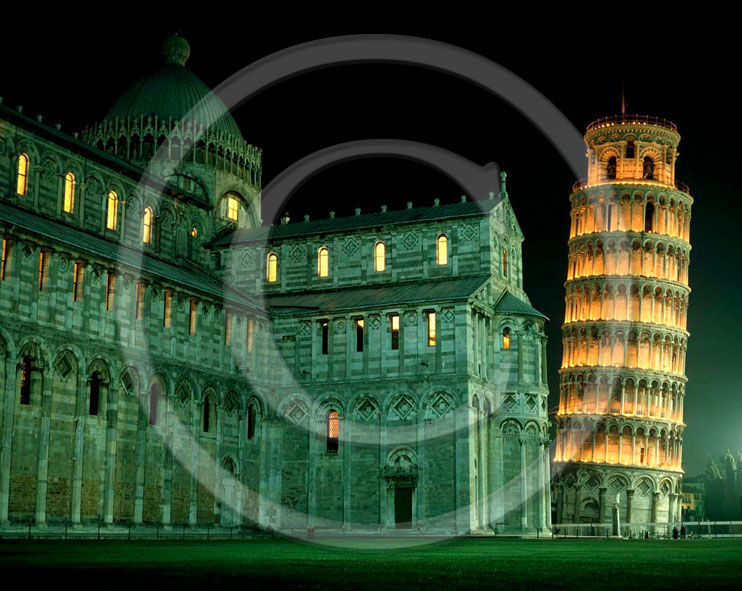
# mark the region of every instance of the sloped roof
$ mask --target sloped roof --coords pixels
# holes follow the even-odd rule
[[[297,308],[326,311],[337,311],[345,309],[377,308],[385,306],[402,304],[407,305],[466,299],[474,293],[489,279],[489,275],[477,275],[462,278],[425,281],[413,281],[389,285],[385,284],[361,287],[344,288],[311,292],[298,292],[294,294],[283,294],[269,295],[265,297],[265,304],[272,312],[280,314],[282,308],[291,313],[295,313]]]
[[[187,268],[172,264],[150,255],[57,221],[42,215],[25,210],[0,201],[0,220],[11,226],[15,226],[29,232],[72,247],[79,250],[161,278],[194,290],[249,307],[258,308],[255,303],[224,286],[218,278],[211,276],[195,267]]]
[[[237,230],[214,241],[214,245],[220,247],[243,243],[272,240],[316,234],[324,234],[349,231],[396,224],[403,224],[487,215],[500,201],[500,197],[478,201],[472,201],[434,206],[413,208],[376,213],[324,219],[314,221],[293,223]]]
[[[495,312],[502,314],[528,315],[540,317],[548,320],[547,316],[537,310],[529,304],[511,294],[509,291],[505,290],[499,301],[495,306]]]

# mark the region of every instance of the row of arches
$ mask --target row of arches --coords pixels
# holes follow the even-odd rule
[[[687,330],[688,297],[686,293],[666,289],[653,283],[644,285],[594,281],[568,285],[566,289],[565,304],[565,324],[595,320],[639,322],[656,324],[682,330]]]
[[[558,431],[554,460],[561,462],[590,462],[606,464],[617,464],[676,470],[681,469],[682,451],[682,435],[680,431],[640,426],[583,422],[571,420]]]
[[[567,279],[572,280],[582,277],[608,275],[631,275],[663,279],[688,285],[689,254],[687,249],[658,241],[621,240],[617,243],[616,241],[589,240],[584,242],[574,242],[569,245]]]
[[[599,331],[597,327],[593,327],[589,330],[573,328],[564,330],[563,339],[563,353],[562,368],[570,368],[584,366],[634,368],[674,374],[682,377],[685,372],[685,360],[687,345],[685,339],[658,332],[641,331],[607,328]]]
[[[610,232],[623,231],[646,232],[663,234],[689,241],[690,205],[683,200],[662,195],[658,197],[651,193],[636,192],[633,196],[624,193],[620,198],[614,194],[606,197],[602,192],[597,194],[576,194],[572,200],[570,238],[595,232]]]
[[[571,373],[561,376],[559,415],[582,414],[594,414],[648,417],[663,420],[683,422],[684,386],[676,382],[652,380],[644,378],[611,377],[607,376],[598,377],[591,373],[575,375]]]

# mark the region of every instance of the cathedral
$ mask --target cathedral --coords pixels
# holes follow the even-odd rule
[[[588,179],[575,184],[571,200],[571,218],[565,316],[556,447],[554,461],[554,492],[559,523],[610,523],[613,509],[618,508],[623,534],[658,531],[656,525],[679,521],[682,470],[683,414],[686,381],[685,368],[688,299],[689,231],[693,199],[687,186],[675,178],[675,166],[680,138],[675,123],[659,118],[624,114],[595,121],[587,128]]]
[[[186,66],[191,47],[176,35],[164,41],[162,63],[127,89],[101,120],[72,135],[0,100],[0,360],[0,530],[32,524],[36,527],[101,525],[113,531],[124,526],[246,527],[278,532],[386,534],[545,533],[552,527],[544,315],[532,307],[522,285],[522,233],[510,205],[503,172],[499,191],[453,203],[433,203],[318,220],[283,218],[273,226],[261,220],[261,150],[248,144],[223,103]],[[625,203],[647,203],[654,191],[654,225],[669,236],[650,236],[638,246],[641,261],[666,261],[674,277],[653,276],[637,287],[627,279],[611,288],[622,303],[640,292],[642,305],[628,304],[623,319],[650,304],[662,320],[647,337],[625,328],[628,356],[646,358],[646,340],[672,360],[672,368],[643,369],[620,387],[636,410],[627,441],[635,441],[630,479],[643,473],[652,490],[677,489],[682,408],[683,309],[673,312],[686,298],[685,267],[688,195],[663,186],[638,182]],[[580,357],[585,336],[596,332],[577,303],[565,335],[575,346],[562,374],[563,392],[586,392],[562,401],[562,425],[612,379],[592,355]],[[635,239],[616,235],[610,244],[589,246],[574,238],[572,248],[601,248],[631,274]],[[562,493],[562,518],[584,515],[586,494]],[[615,232],[627,233],[633,222],[620,193],[614,213]],[[584,257],[569,279],[577,295],[591,282]],[[589,462],[611,448],[616,426],[609,420]],[[611,487],[607,470],[564,476],[565,488],[591,477]],[[562,430],[559,460],[572,463],[580,452]],[[654,126],[662,151],[677,144],[673,130]],[[673,153],[663,151],[654,174],[671,175]],[[573,207],[585,209],[594,197],[587,188],[574,194]],[[576,236],[598,220],[594,212],[575,222]],[[637,135],[636,154],[644,154],[644,137]]]

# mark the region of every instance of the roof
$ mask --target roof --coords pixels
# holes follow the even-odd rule
[[[473,217],[487,215],[500,202],[501,197],[478,201],[469,201],[458,203],[383,212],[285,224],[237,230],[214,241],[214,246],[221,247],[242,243],[280,239],[310,235],[357,230],[389,225],[438,221],[455,218]]]
[[[184,65],[190,53],[190,48],[185,38],[174,36],[165,40],[163,44],[163,55],[166,62],[131,85],[120,97],[106,115],[105,120],[125,120],[151,116],[174,122],[182,120],[191,120],[205,126],[215,132],[220,132],[242,140],[242,134],[237,124],[219,97],[212,92],[209,87]]]
[[[142,252],[35,213],[19,208],[7,203],[0,202],[0,220],[11,226],[21,228],[32,233],[75,248],[79,250],[158,277],[176,284],[245,306],[258,308],[257,304],[224,286],[220,280],[194,267],[189,269],[169,263],[163,260]]]
[[[548,320],[547,316],[537,310],[528,303],[512,295],[509,291],[505,290],[500,299],[495,306],[496,313],[505,314],[528,315],[540,317]]]
[[[311,292],[298,292],[294,294],[265,295],[265,304],[274,312],[281,312],[276,308],[289,308],[291,313],[295,313],[297,308],[302,308],[332,312],[347,309],[377,308],[389,305],[409,305],[456,300],[465,300],[473,294],[489,279],[489,275],[479,275],[461,278],[426,281],[412,281],[390,285],[384,284],[362,287],[345,288]]]

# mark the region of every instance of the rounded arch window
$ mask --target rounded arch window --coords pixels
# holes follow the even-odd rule
[[[327,452],[338,452],[339,434],[340,426],[339,413],[335,410],[330,410],[327,415]]]
[[[109,191],[107,199],[107,207],[106,224],[106,228],[110,230],[116,230],[117,224],[118,202],[118,194],[114,191]]]
[[[18,159],[17,174],[17,182],[16,193],[21,196],[25,196],[27,192],[28,176],[30,161],[28,155],[25,153],[21,153]]]
[[[374,247],[374,268],[376,272],[383,272],[385,269],[385,251],[386,253],[385,244],[383,241],[377,241]]]
[[[266,264],[266,280],[269,282],[277,282],[277,266],[278,258],[276,252],[271,252],[267,255]]]
[[[438,236],[436,243],[436,261],[438,265],[442,266],[448,264],[448,238],[444,233]]]
[[[511,331],[509,327],[504,327],[502,333],[502,349],[511,349]]]
[[[616,156],[611,156],[608,160],[606,166],[606,177],[611,180],[616,179],[617,171],[617,160]]]
[[[323,246],[318,249],[318,259],[317,263],[318,275],[320,277],[328,277],[329,273],[329,249],[325,246]]]
[[[63,208],[65,213],[73,213],[74,207],[76,180],[74,175],[71,171],[65,174],[64,187],[64,197]]]
[[[655,164],[653,159],[649,156],[645,156],[643,160],[643,179],[650,180],[655,180]]]
[[[153,212],[152,208],[148,206],[144,210],[142,221],[142,242],[146,244],[151,244],[152,238]]]

